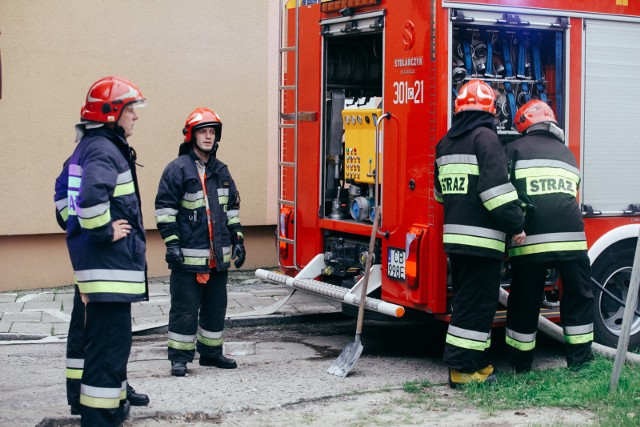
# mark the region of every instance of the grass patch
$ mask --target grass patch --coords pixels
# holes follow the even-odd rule
[[[623,427],[640,426],[640,365],[627,365],[623,368],[617,390],[614,395],[609,395],[609,385],[614,362],[599,355],[591,364],[577,372],[562,368],[556,368],[543,371],[536,371],[519,375],[498,373],[498,385],[492,386],[469,384],[463,388],[464,395],[477,406],[485,407],[490,413],[499,410],[532,407],[557,407],[589,410],[596,414],[597,425]]]
[[[427,388],[431,387],[433,385],[427,380],[416,380],[405,383],[403,386],[403,389],[405,392],[415,394],[423,392]]]

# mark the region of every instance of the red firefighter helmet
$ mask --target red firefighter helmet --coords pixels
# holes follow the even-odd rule
[[[82,120],[105,123],[113,123],[117,122],[124,108],[130,104],[137,103],[141,106],[145,103],[145,99],[140,90],[132,83],[125,79],[113,76],[109,76],[101,79],[94,83],[90,88],[87,94],[86,101],[81,110],[80,116]]]
[[[522,133],[534,124],[546,122],[551,122],[556,125],[558,124],[553,111],[549,105],[543,101],[534,99],[528,102],[518,109],[515,115],[515,124],[518,132]]]
[[[219,142],[221,138],[222,124],[220,117],[212,110],[204,107],[197,108],[189,115],[183,128],[184,142],[191,142],[193,135],[193,131],[205,127],[213,127],[216,134],[215,142]]]
[[[455,106],[454,110],[455,114],[465,111],[484,111],[494,115],[496,114],[495,100],[496,98],[495,93],[491,86],[483,81],[476,79],[472,79],[461,87],[455,101]]]

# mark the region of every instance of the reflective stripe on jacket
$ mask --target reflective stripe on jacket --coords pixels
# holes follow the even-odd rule
[[[435,199],[444,204],[444,242],[445,252],[502,259],[505,249],[505,241],[508,235],[521,233],[523,225],[523,214],[515,189],[508,179],[508,169],[506,157],[494,131],[484,126],[478,126],[457,137],[450,137],[448,133],[437,145],[434,171]]]
[[[202,163],[194,152],[190,150],[167,165],[161,178],[155,202],[157,226],[166,244],[179,240],[184,259],[181,271],[199,272],[209,272],[210,244],[206,210],[205,195],[199,175],[196,162]],[[239,194],[227,166],[212,156],[206,166],[206,189],[213,226],[214,255],[217,270],[226,270],[230,267],[232,243],[243,239],[242,230],[239,218],[240,199]]]
[[[508,252],[511,262],[520,262],[533,263],[576,259],[583,256],[587,248],[583,219],[576,198],[580,182],[580,174],[573,154],[561,141],[548,132],[540,130],[531,132],[507,145],[505,150],[511,165],[511,180],[516,188],[521,199],[526,200],[533,206],[527,211],[525,225],[526,239],[523,245],[509,247]]]
[[[76,281],[81,292],[89,297],[89,302],[134,302],[147,299],[146,259],[146,238],[142,220],[135,170],[135,160],[128,144],[122,135],[109,128],[103,127],[87,131],[80,141],[71,157],[66,161],[63,170],[56,181],[54,201],[56,205],[57,218],[62,228],[67,230],[67,243]],[[128,236],[113,243],[112,222],[124,218],[132,227]]]

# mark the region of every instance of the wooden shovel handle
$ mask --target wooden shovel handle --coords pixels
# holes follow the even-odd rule
[[[380,211],[380,207],[376,205],[372,231],[369,244],[369,250],[368,250],[364,275],[358,312],[357,321],[356,334],[360,335],[362,331],[364,312],[366,298],[371,266],[372,266],[376,235],[377,235]]]

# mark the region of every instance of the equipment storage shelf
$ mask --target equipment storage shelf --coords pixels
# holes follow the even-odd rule
[[[503,13],[504,14],[475,11],[462,11],[454,9],[451,11],[452,33],[451,60],[452,100],[456,97],[459,89],[465,82],[475,78],[483,80],[490,84],[498,95],[496,125],[504,143],[514,134],[515,128],[513,118],[518,108],[532,99],[541,99],[551,106],[562,128],[564,120],[563,91],[565,52],[565,31],[568,27],[566,19],[561,17],[547,18]]]

